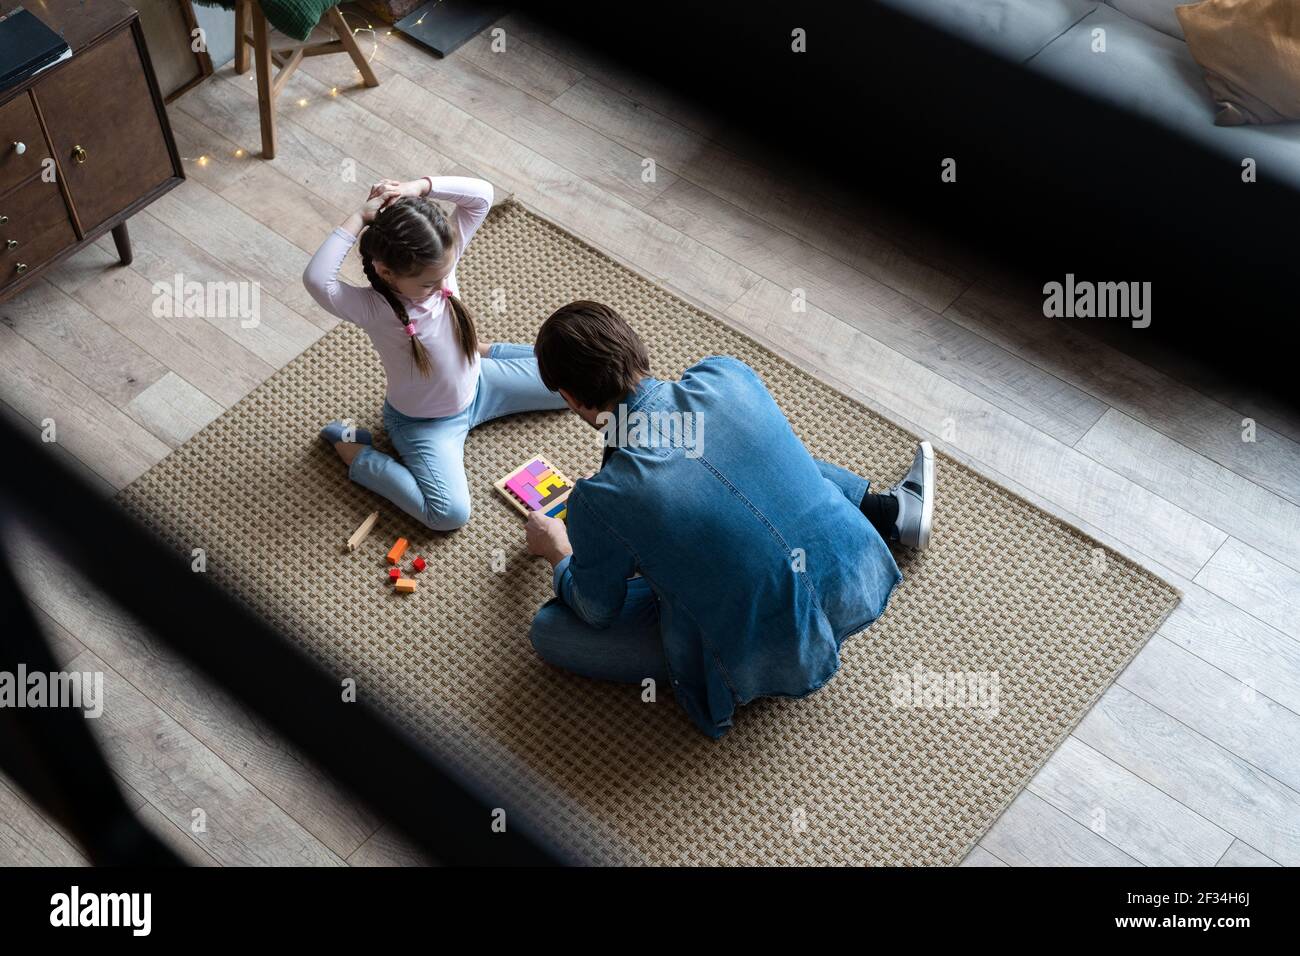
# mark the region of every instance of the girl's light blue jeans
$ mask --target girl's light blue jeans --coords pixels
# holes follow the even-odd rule
[[[526,411],[566,408],[563,398],[542,384],[531,345],[496,343],[480,363],[480,377],[475,397],[465,409],[454,415],[437,418],[413,418],[400,413],[385,402],[382,415],[386,431],[400,461],[369,446],[362,447],[349,468],[350,479],[381,496],[434,530],[447,531],[466,525],[470,514],[470,495],[463,462],[464,441],[469,430],[494,418]]]

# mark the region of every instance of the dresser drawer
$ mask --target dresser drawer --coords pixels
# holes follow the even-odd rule
[[[0,194],[16,186],[40,170],[42,160],[48,157],[45,138],[29,94],[24,92],[0,106]],[[24,152],[19,152],[18,143],[23,144]]]
[[[57,185],[44,182],[39,175],[0,196],[0,288],[26,275],[78,240],[68,216],[66,207]]]
[[[33,89],[64,181],[83,232],[89,232],[176,175],[167,141],[133,30],[125,29],[75,57],[73,62],[37,83]]]

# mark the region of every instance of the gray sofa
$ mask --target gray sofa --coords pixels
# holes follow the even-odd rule
[[[1259,176],[1300,189],[1300,123],[1259,126],[1216,127],[1216,107],[1203,80],[1203,72],[1189,52],[1174,8],[1181,4],[1175,0],[901,0],[881,0],[885,5],[931,24],[1080,91],[1169,128],[1201,144],[1239,168],[1244,157],[1255,159]],[[1093,52],[1094,30],[1104,30],[1106,52]]]

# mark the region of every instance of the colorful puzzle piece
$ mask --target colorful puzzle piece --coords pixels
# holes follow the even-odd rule
[[[538,493],[544,496],[549,495],[553,489],[562,490],[568,487],[567,483],[562,476],[555,475],[554,473],[548,473],[547,475],[539,477],[534,487]]]
[[[534,484],[535,478],[524,471],[515,475],[506,481],[506,487],[526,504],[537,505],[541,499],[541,495]]]
[[[525,516],[534,511],[542,511],[550,516],[563,519],[567,514],[567,498],[573,489],[572,483],[541,456],[530,460],[498,481],[494,485],[512,505]]]

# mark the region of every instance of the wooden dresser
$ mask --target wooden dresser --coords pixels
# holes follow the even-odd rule
[[[132,261],[126,222],[131,215],[184,180],[183,172],[135,10],[115,0],[0,0],[0,14],[22,6],[63,36],[73,51],[72,57],[0,93],[0,300],[13,294],[55,262],[112,230],[122,264]]]

